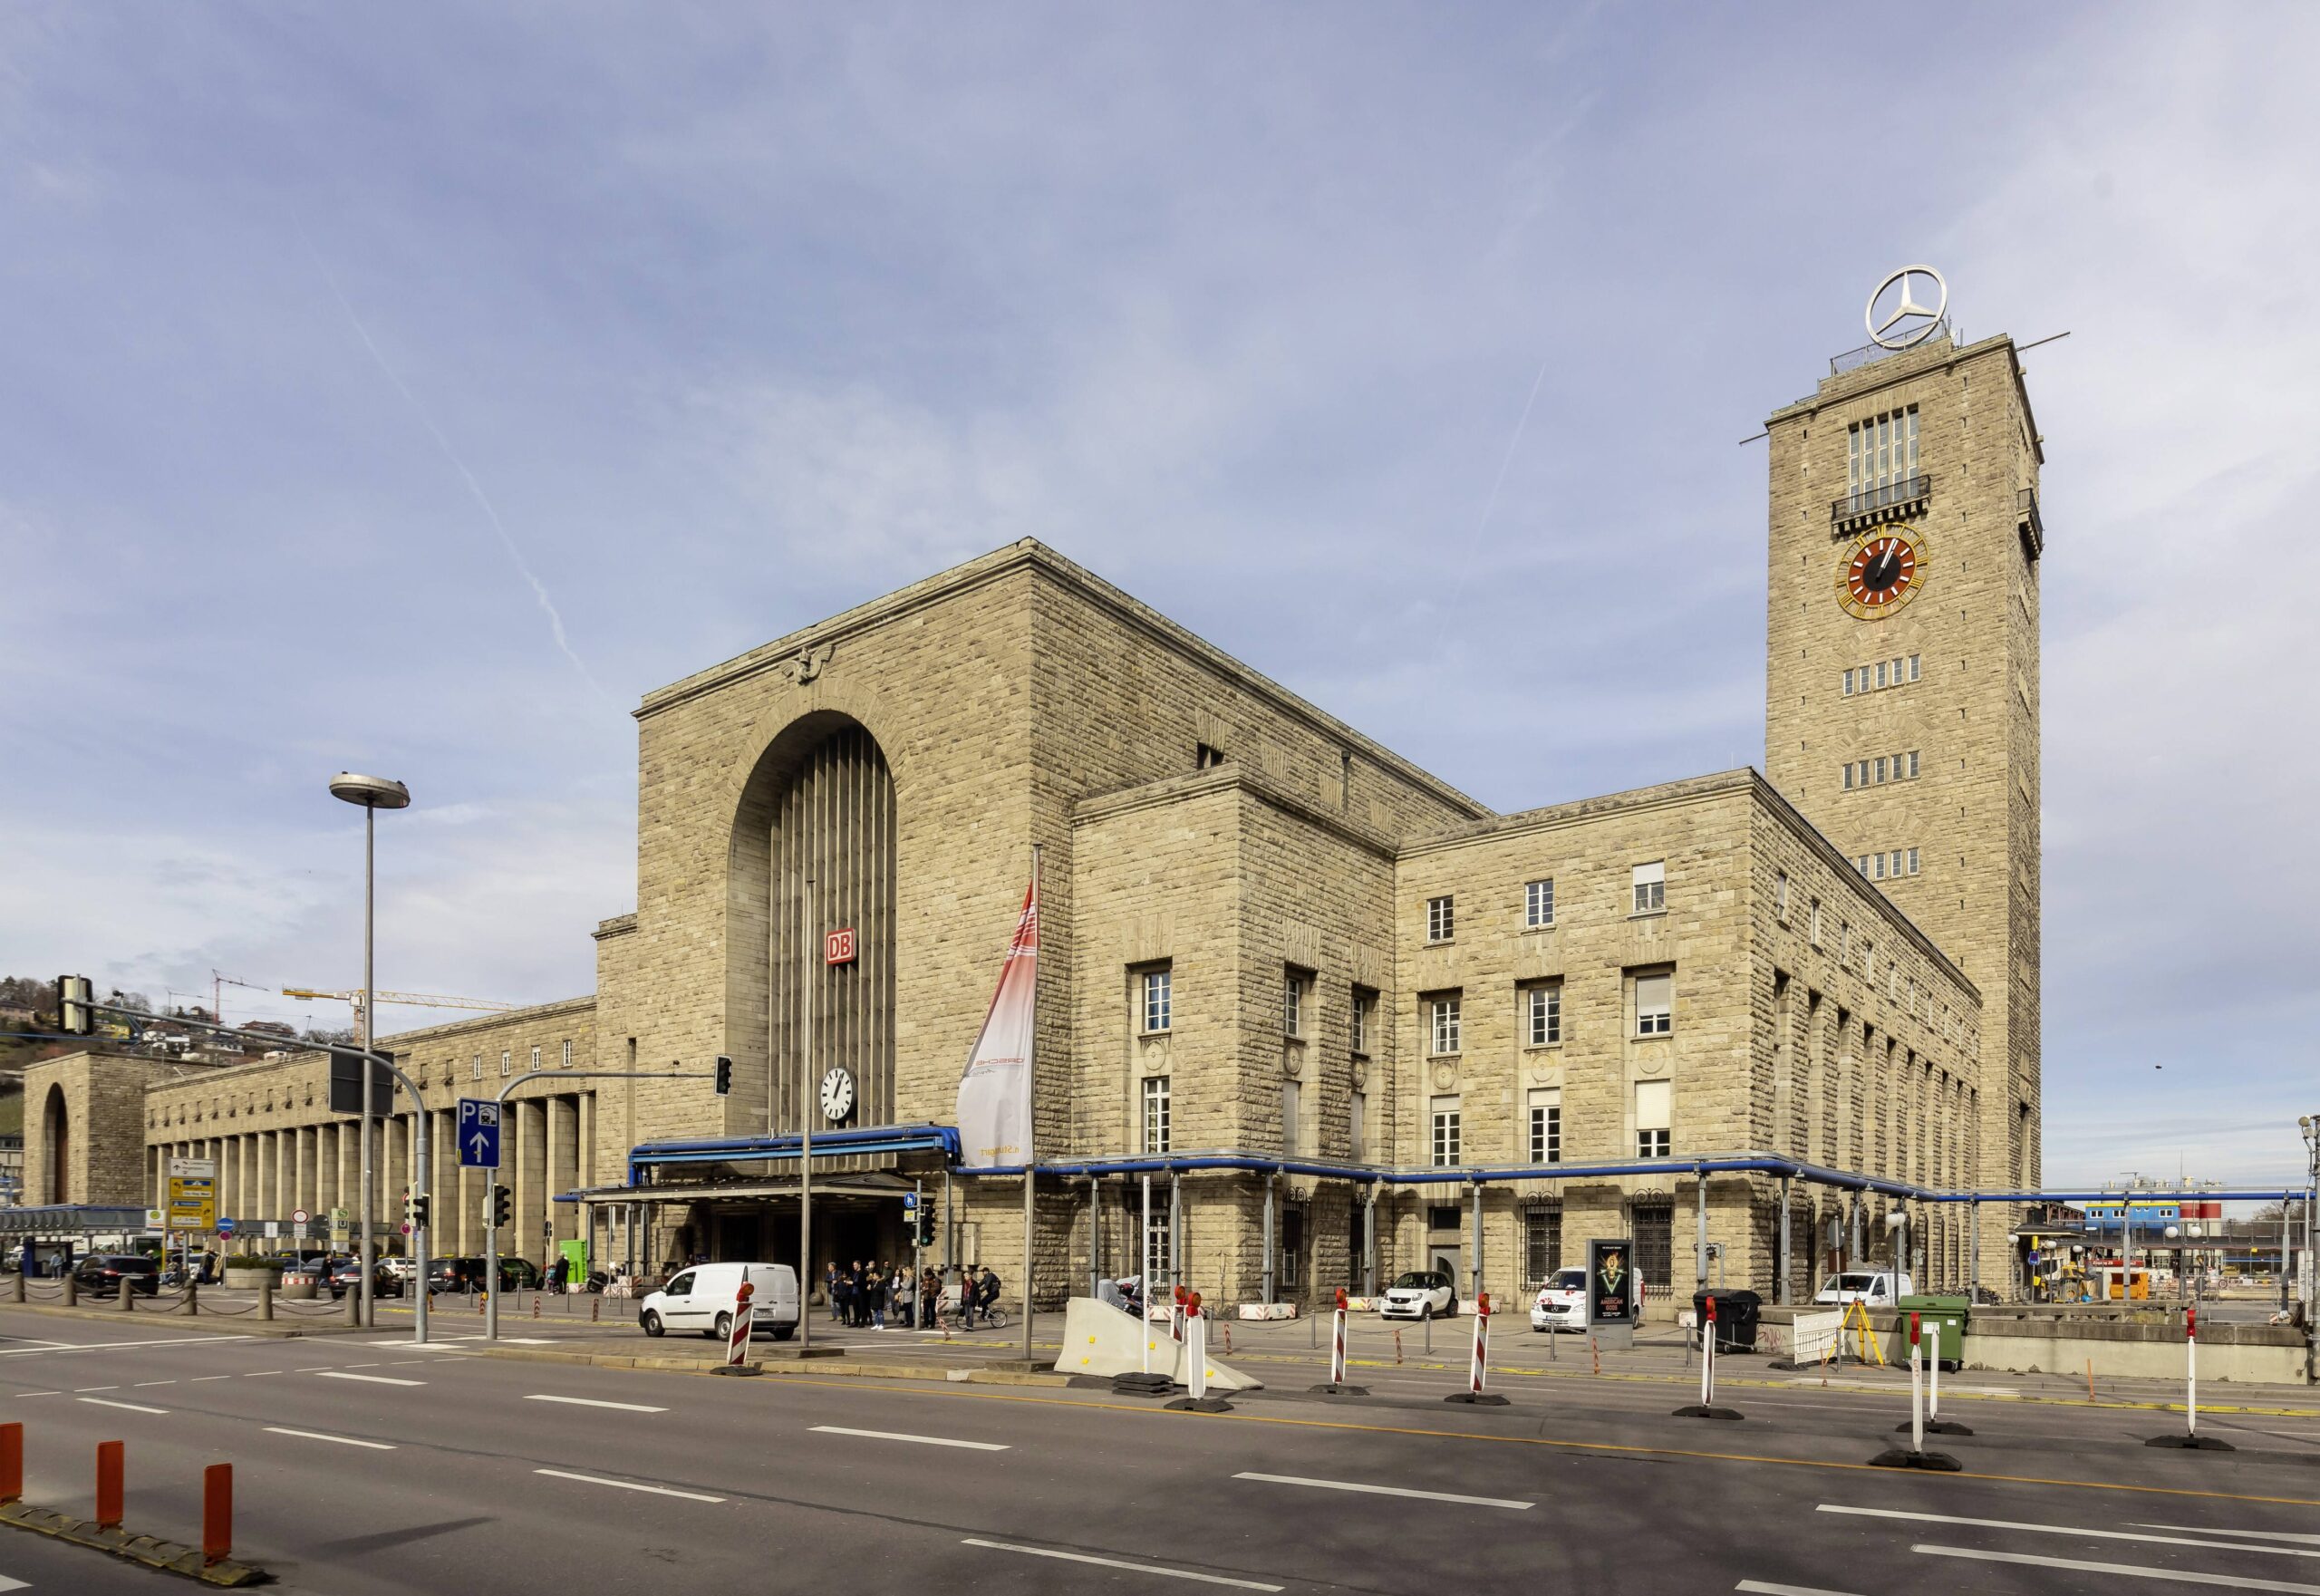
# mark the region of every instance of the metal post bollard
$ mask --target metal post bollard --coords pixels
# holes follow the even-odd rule
[[[213,1565],[229,1558],[232,1547],[233,1475],[231,1464],[208,1465],[203,1475],[202,1557],[205,1565]]]
[[[135,1294],[133,1279],[124,1276],[121,1280],[117,1289],[116,1311],[132,1313]]]
[[[20,1304],[26,1301],[24,1277],[21,1271],[12,1273],[12,1287],[10,1301]]]
[[[198,1283],[189,1278],[186,1282],[184,1302],[180,1311],[187,1317],[198,1317],[199,1312],[198,1304]]]
[[[2201,1436],[2197,1431],[2196,1348],[2196,1306],[2186,1309],[2187,1390],[2186,1414],[2187,1428],[2182,1434],[2151,1438],[2146,1443],[2147,1446],[2180,1449],[2225,1451],[2236,1450],[2232,1445],[2211,1436]]]
[[[68,1308],[77,1306],[77,1282],[72,1272],[66,1271],[62,1277],[61,1285],[61,1304]]]
[[[360,1292],[351,1288],[345,1294],[344,1300],[346,1321],[350,1327],[360,1327]]]
[[[274,1317],[274,1304],[273,1285],[270,1279],[260,1282],[258,1290],[257,1318],[262,1320],[271,1320]]]

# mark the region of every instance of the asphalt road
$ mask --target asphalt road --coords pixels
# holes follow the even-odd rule
[[[2234,1454],[2160,1453],[2140,1443],[2179,1421],[2144,1411],[1985,1403],[1970,1414],[1977,1436],[1941,1442],[1970,1472],[1952,1476],[1865,1468],[1900,1417],[1890,1389],[1766,1384],[1725,1393],[1748,1416],[1739,1424],[1672,1418],[1677,1393],[1657,1381],[1532,1380],[1502,1410],[1444,1404],[1439,1371],[1399,1373],[1365,1402],[1311,1398],[1293,1380],[1210,1417],[1108,1394],[780,1373],[749,1380],[598,1369],[411,1347],[406,1333],[294,1340],[226,1340],[156,1323],[113,1325],[0,1309],[0,1417],[25,1424],[28,1501],[86,1514],[96,1441],[128,1442],[130,1528],[195,1540],[202,1465],[236,1464],[239,1552],[273,1568],[287,1590],[339,1592],[599,1591],[1024,1589],[1532,1591],[1567,1580],[1592,1591],[1920,1592],[2230,1588],[2320,1592],[2320,1417],[2239,1415],[2206,1424],[2240,1446]],[[5,1531],[0,1571],[38,1591],[145,1590],[166,1577]]]

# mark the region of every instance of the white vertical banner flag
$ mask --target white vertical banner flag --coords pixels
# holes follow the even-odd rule
[[[1036,978],[1039,946],[1038,878],[1034,872],[990,1011],[972,1052],[958,1090],[956,1115],[966,1167],[1013,1166],[1032,1161],[1031,1107]]]

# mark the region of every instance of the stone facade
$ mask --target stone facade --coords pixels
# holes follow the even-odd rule
[[[515,1081],[508,1168],[518,1214],[502,1247],[532,1257],[573,1234],[646,1267],[685,1255],[796,1257],[796,1131],[847,1128],[890,1143],[952,1120],[957,1079],[988,1004],[1037,846],[1042,859],[1035,1295],[1049,1301],[1095,1271],[1132,1272],[1147,1174],[1161,1256],[1220,1299],[1323,1300],[1330,1289],[1436,1263],[1502,1292],[1522,1288],[1598,1235],[1632,1235],[1652,1282],[1685,1293],[1700,1273],[1803,1292],[1840,1257],[1884,1256],[1883,1195],[1858,1202],[1847,1183],[1948,1190],[2023,1185],[2036,1177],[2036,614],[2030,503],[2038,455],[2008,342],[1916,350],[1844,374],[1773,418],[1767,778],[1745,769],[1499,816],[1034,541],[1012,545],[650,693],[640,705],[637,907],[597,924],[594,996],[383,1039],[438,1111]],[[268,1217],[341,1204],[357,1188],[349,1127],[327,1115],[322,1060],[305,1058],[159,1078],[138,1087],[149,1184],[172,1150],[223,1154],[227,1211]],[[915,1184],[944,1217],[935,1255],[1020,1269],[1020,1177],[973,1175],[909,1147],[817,1146],[814,1263],[905,1252],[901,1196]],[[1878,506],[1927,556],[1923,592],[1878,622],[1856,621],[1833,598],[1851,424],[1914,404],[1930,491]],[[1962,1285],[1977,1259],[1960,1209],[1916,1202],[1912,1231],[1925,1282]],[[457,1173],[438,1119],[437,1252],[478,1251],[482,1178]],[[402,1103],[378,1159],[382,1216],[410,1180],[414,1125]],[[1919,660],[1894,686],[1846,694],[1840,675],[1885,657]],[[1840,767],[1906,750],[1911,775],[1847,785]],[[1922,866],[1880,877],[1857,862],[1905,847]],[[826,959],[822,938],[852,930],[850,956]],[[706,1081],[719,1055],[733,1064],[729,1096]]]

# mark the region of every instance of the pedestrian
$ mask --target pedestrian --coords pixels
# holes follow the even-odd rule
[[[867,1294],[871,1328],[881,1330],[884,1328],[886,1310],[886,1282],[881,1272],[883,1266],[874,1261],[869,1269]]]
[[[940,1303],[941,1289],[941,1276],[937,1271],[930,1268],[923,1272],[920,1284],[921,1304],[921,1329],[932,1329],[935,1325]]]
[[[957,1303],[962,1330],[972,1330],[976,1302],[975,1270],[978,1266],[971,1264],[960,1274],[957,1289]]]
[[[908,1270],[898,1269],[894,1281],[894,1298],[897,1328],[906,1330],[914,1328],[915,1323],[915,1281]]]
[[[826,1265],[825,1281],[825,1301],[833,1323],[843,1323],[843,1313],[839,1283],[840,1271],[836,1260]]]
[[[846,1284],[848,1309],[846,1322],[850,1328],[859,1328],[864,1319],[863,1295],[867,1278],[866,1267],[863,1261],[856,1260],[848,1272]]]

